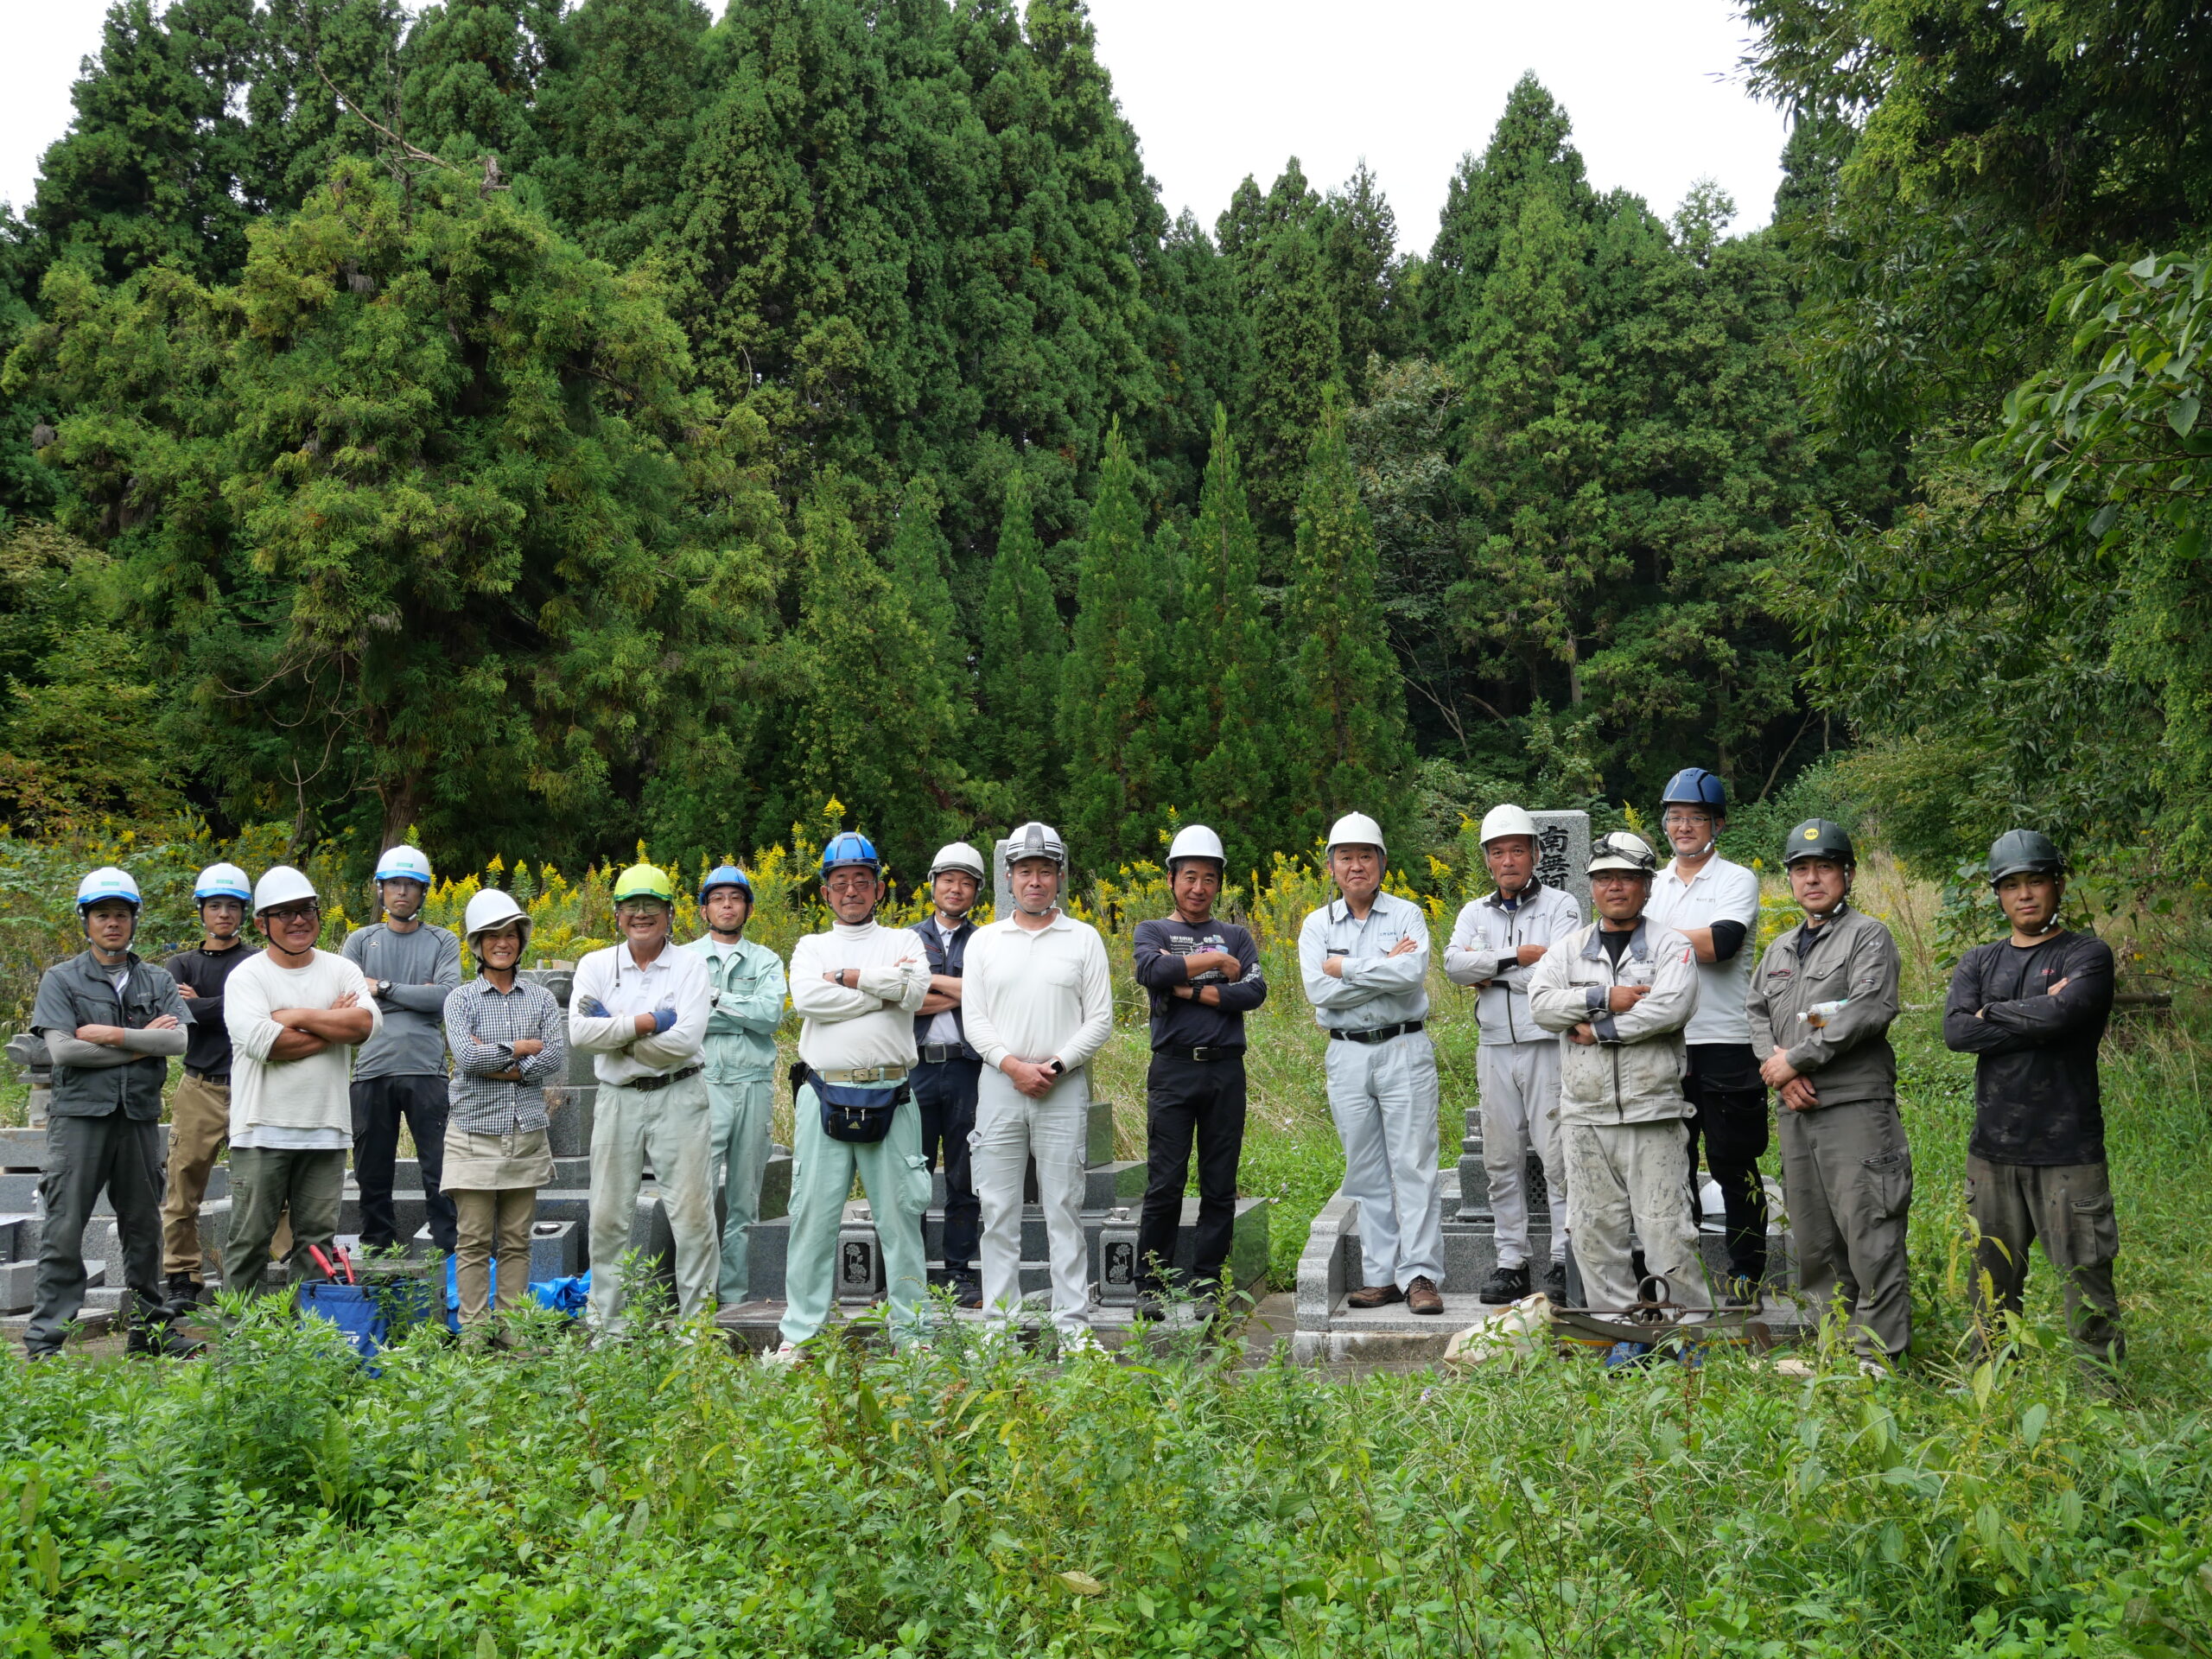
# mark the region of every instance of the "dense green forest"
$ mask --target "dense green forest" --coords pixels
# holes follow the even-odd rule
[[[1731,238],[1736,204],[1702,185],[1670,212],[1589,183],[1564,108],[1526,78],[1460,166],[1427,252],[1408,255],[1375,179],[1249,178],[1211,228],[1166,214],[1077,0],[737,0],[719,20],[690,0],[118,0],[32,201],[0,245],[0,808],[16,826],[175,810],[378,842],[408,825],[457,858],[715,853],[771,842],[836,799],[910,866],[947,834],[1049,813],[1094,868],[1155,853],[1170,812],[1218,822],[1239,861],[1307,845],[1333,811],[1357,803],[1418,842],[1494,798],[1643,801],[1678,763],[1709,764],[1758,799],[1826,754],[1908,853],[1943,862],[2014,818],[2155,857],[2196,834],[2212,748],[2203,593],[2197,317],[2208,266],[2185,254],[2212,185],[2190,109],[2212,62],[2197,5],[1751,0],[1756,85],[1796,115],[1772,227]],[[2046,311],[2083,282],[2089,329]]]

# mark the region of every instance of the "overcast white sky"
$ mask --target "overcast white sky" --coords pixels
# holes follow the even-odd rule
[[[1459,156],[1483,147],[1513,82],[1532,68],[1567,108],[1594,184],[1634,189],[1665,215],[1700,175],[1715,177],[1738,200],[1739,231],[1766,222],[1785,130],[1780,112],[1750,99],[1735,74],[1745,33],[1730,0],[1090,0],[1103,58],[1171,214],[1189,206],[1209,227],[1246,173],[1267,185],[1293,153],[1318,187],[1340,183],[1363,156],[1396,211],[1402,246],[1425,251]],[[68,95],[80,58],[97,50],[106,0],[6,0],[0,57],[0,194],[21,208],[32,198],[40,156],[72,118]]]

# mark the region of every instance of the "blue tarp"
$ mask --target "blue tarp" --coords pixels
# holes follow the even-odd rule
[[[544,1281],[533,1281],[527,1286],[530,1295],[540,1305],[571,1319],[580,1316],[586,1305],[591,1280],[588,1269],[584,1274]],[[450,1330],[459,1331],[458,1310],[460,1304],[455,1258],[448,1256],[446,1268],[446,1321]],[[496,1259],[488,1264],[489,1287],[495,1294],[499,1265]]]

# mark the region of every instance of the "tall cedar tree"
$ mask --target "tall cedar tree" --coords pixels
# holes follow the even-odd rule
[[[117,0],[105,18],[99,59],[71,92],[76,112],[70,130],[41,157],[40,184],[27,218],[35,235],[29,276],[34,281],[63,257],[83,264],[104,280],[116,281],[165,259],[202,281],[229,281],[243,264],[250,209],[240,191],[250,158],[240,97],[253,76],[253,0],[177,0],[157,15],[151,0]]]
[[[1155,850],[1160,790],[1173,738],[1158,702],[1166,681],[1161,577],[1135,489],[1136,467],[1116,428],[1110,431],[1080,566],[1072,646],[1063,671],[1060,720],[1067,747],[1065,809],[1071,856],[1081,865],[1100,870]]]
[[[586,251],[617,266],[631,264],[668,242],[675,231],[683,162],[709,88],[709,14],[697,0],[588,0],[563,20],[557,65],[545,77],[536,116],[544,153],[535,171],[552,216]]]
[[[403,52],[402,108],[408,142],[458,162],[472,162],[489,151],[509,177],[531,168],[538,155],[532,115],[538,84],[551,66],[563,0],[448,0],[425,9],[408,33]]]
[[[1007,480],[1002,522],[983,607],[981,628],[979,750],[990,762],[990,776],[1005,786],[994,817],[1008,821],[1041,817],[1058,798],[1061,775],[1060,682],[1067,652],[1066,635],[1042,561],[1025,474],[1016,471]]]
[[[262,214],[284,214],[296,212],[341,157],[374,156],[385,143],[365,124],[364,115],[394,130],[402,124],[400,49],[407,19],[399,0],[264,0],[257,22],[252,81],[245,96],[249,121],[245,197]]]
[[[207,778],[237,817],[293,816],[302,832],[334,828],[365,800],[364,838],[391,839],[408,826],[467,858],[528,842],[572,855],[581,836],[619,827],[641,780],[664,764],[687,765],[709,694],[744,689],[766,600],[759,573],[776,536],[772,499],[743,461],[747,435],[682,390],[690,369],[680,334],[656,302],[499,194],[485,200],[467,176],[433,171],[402,194],[364,162],[346,162],[296,219],[257,228],[244,281],[213,290],[162,267],[104,291],[79,267],[59,266],[43,288],[43,317],[9,359],[10,385],[35,381],[67,410],[44,457],[66,481],[62,522],[119,558],[130,620],[183,692],[176,735],[194,753],[222,757]]]
[[[1344,410],[1333,396],[1325,404],[1313,445],[1298,516],[1294,557],[1284,607],[1287,672],[1281,683],[1287,716],[1285,828],[1300,846],[1312,843],[1336,814],[1357,810],[1376,816],[1387,828],[1402,819],[1408,800],[1412,752],[1406,735],[1403,689],[1376,604],[1377,556],[1375,536],[1345,442]]]
[[[807,683],[795,731],[804,796],[810,803],[841,800],[854,823],[865,825],[894,869],[923,870],[931,852],[963,822],[956,810],[963,785],[955,698],[938,666],[931,635],[894,572],[864,546],[846,499],[850,485],[833,476],[823,480],[800,511],[803,576],[797,637]]]
[[[1175,656],[1185,709],[1179,747],[1191,781],[1190,793],[1178,799],[1186,817],[1209,822],[1223,835],[1235,867],[1273,852],[1300,850],[1279,831],[1281,785],[1288,762],[1274,633],[1262,608],[1259,544],[1226,412],[1217,407],[1198,516],[1187,538]]]

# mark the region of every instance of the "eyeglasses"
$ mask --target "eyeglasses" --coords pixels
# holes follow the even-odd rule
[[[1714,820],[1710,814],[1694,810],[1670,810],[1662,814],[1662,823],[1664,828],[1700,829],[1711,827]]]
[[[263,913],[264,924],[283,924],[298,921],[318,921],[321,914],[319,905],[296,905],[267,911]]]

